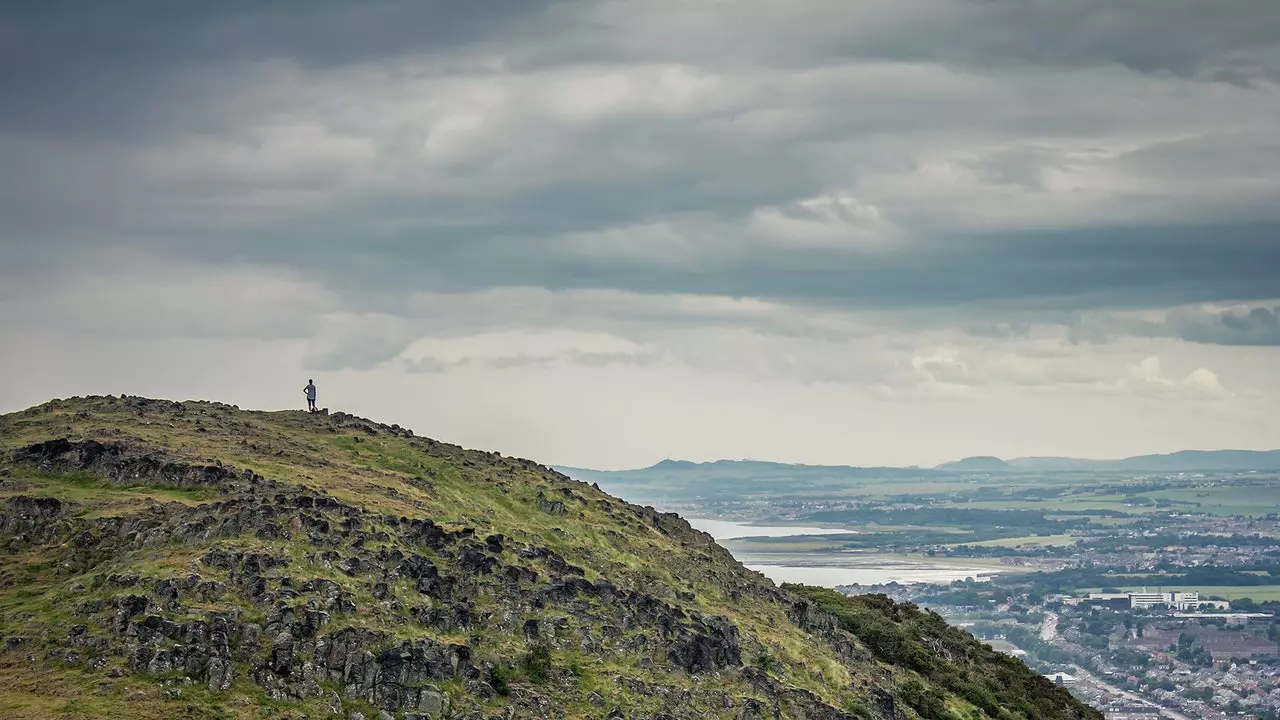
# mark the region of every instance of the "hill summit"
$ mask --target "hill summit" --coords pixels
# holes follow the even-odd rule
[[[938,465],[937,469],[943,470],[973,472],[1000,472],[1013,470],[1013,467],[1000,458],[992,456],[974,456]]]
[[[550,718],[689,718],[867,720],[1093,719],[1102,717],[1011,657],[1003,656],[928,612],[878,596],[848,598],[818,588],[774,585],[677,516],[629,504],[531,461],[457,447],[344,413],[252,412],[219,403],[166,401],[124,396],[57,400],[0,418],[0,707],[5,718],[321,718],[398,720]]]

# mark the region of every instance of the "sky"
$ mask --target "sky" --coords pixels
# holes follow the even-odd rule
[[[302,386],[314,377],[322,407],[353,412],[448,441],[559,464],[607,469],[645,466],[665,458],[770,460],[819,464],[930,465],[970,455],[1115,457],[1190,448],[1280,448],[1280,5],[1268,0],[1058,0],[595,0],[175,2],[0,2],[0,413],[74,395],[121,394],[222,401],[256,409],[305,408]]]

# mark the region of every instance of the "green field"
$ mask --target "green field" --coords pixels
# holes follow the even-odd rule
[[[1029,536],[999,539],[968,543],[972,546],[993,547],[1015,547],[1023,545],[1058,546],[1074,545],[1078,538],[1072,535],[1061,534],[1045,536]]]
[[[1263,485],[1202,488],[1193,488],[1162,490],[1144,494],[1148,497],[1193,504],[1186,507],[1186,511],[1219,515],[1243,515],[1254,516],[1280,512],[1280,487]]]
[[[1155,591],[1166,592],[1198,592],[1203,597],[1214,596],[1234,600],[1248,598],[1257,602],[1280,601],[1280,585],[1248,586],[1189,586],[1169,585],[1153,586],[1149,585],[1145,587],[1139,586],[1120,586],[1119,590],[1127,592]],[[1082,593],[1093,592],[1099,592],[1101,588],[1092,588],[1079,591]]]
[[[1117,511],[1137,516],[1159,512],[1176,512],[1221,515],[1259,516],[1280,512],[1280,487],[1266,484],[1202,487],[1171,487],[1159,490],[1138,491],[1131,494],[1123,491],[1095,492],[1078,490],[1058,497],[1036,498],[989,496],[971,496],[971,500],[950,502],[942,505],[948,507],[995,510],[1041,510],[1051,514],[1059,512]],[[1002,490],[1013,491],[1022,489],[1015,486],[1001,486]],[[902,487],[904,493],[912,492],[911,484]]]

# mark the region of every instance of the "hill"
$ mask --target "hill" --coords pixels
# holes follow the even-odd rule
[[[673,479],[690,476],[696,476],[703,479],[733,480],[769,477],[825,479],[835,477],[888,478],[897,477],[917,477],[930,474],[930,471],[916,468],[839,466],[809,465],[746,460],[720,460],[708,462],[696,462],[666,459],[649,467],[631,470],[602,471],[564,466],[554,466],[559,470],[606,475],[621,481],[629,479],[647,480],[655,477]]]
[[[936,471],[914,468],[834,466],[805,465],[743,460],[723,460],[700,463],[672,460],[665,460],[647,468],[616,471],[603,471],[561,466],[553,468],[577,480],[598,483],[607,490],[640,502],[664,505],[695,499],[703,502],[734,501],[751,494],[776,494],[779,487],[793,491],[843,487],[865,481],[919,479],[939,475]]]
[[[55,401],[0,418],[0,688],[0,710],[6,718],[317,718],[431,720],[438,718],[775,718],[931,720],[1102,718],[1042,677],[919,609],[877,596],[849,599],[816,588],[777,587],[677,516],[632,505],[535,463],[453,446],[350,415],[251,412],[215,403],[97,397]]]
[[[1135,472],[1197,472],[1202,471],[1239,472],[1280,470],[1280,451],[1226,450],[1207,451],[1188,450],[1167,454],[1142,455],[1115,460],[1096,460],[1069,458],[1017,458],[1007,462],[1012,469],[1029,471],[1090,472],[1120,471]]]
[[[991,456],[975,456],[937,466],[938,470],[962,472],[1005,472],[1014,470],[1009,464],[999,458]]]
[[[867,481],[902,480],[941,480],[967,473],[1147,473],[1280,471],[1280,451],[1223,450],[1205,451],[1188,450],[1164,455],[1147,455],[1111,460],[1084,459],[1065,457],[1027,457],[1005,460],[991,456],[977,456],[941,464],[934,468],[895,467],[822,466],[753,461],[722,460],[702,463],[667,459],[647,468],[608,471],[562,466],[554,468],[576,479],[597,483],[609,490],[624,494],[638,501],[660,504],[685,502],[696,499],[701,502],[732,501],[748,495],[776,493],[778,486],[809,490],[834,489]]]

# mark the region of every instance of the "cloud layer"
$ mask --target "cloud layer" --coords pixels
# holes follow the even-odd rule
[[[832,422],[811,387],[838,386],[862,402],[908,407],[901,435],[933,416],[934,403],[1028,414],[1059,397],[1088,397],[1087,406],[1182,418],[1136,451],[1228,441],[1196,425],[1208,406],[1249,445],[1280,446],[1280,427],[1263,419],[1280,387],[1266,368],[1280,343],[1280,16],[1271,0],[1241,0],[1227,13],[1190,0],[985,0],[737,2],[313,2],[181,4],[125,0],[105,9],[63,2],[13,4],[0,11],[0,328],[12,340],[0,370],[33,380],[0,396],[4,408],[94,383],[94,370],[53,369],[47,358],[73,345],[169,357],[181,346],[260,352],[294,372],[377,378],[378,388],[447,381],[482,395],[498,381],[558,382],[567,397],[590,375],[662,393],[690,373],[766,398],[778,382],[792,389],[775,398]],[[604,459],[666,455],[660,433],[640,448],[614,442]],[[1052,453],[1056,425],[1014,446]],[[511,436],[467,435],[483,442],[538,444],[514,429]],[[104,362],[98,380],[147,379]],[[1080,435],[1066,445],[1097,454],[1106,443]],[[736,411],[722,397],[706,423],[710,428]],[[795,439],[777,442],[777,455],[816,451]],[[546,426],[551,417],[524,409],[520,427]],[[556,453],[587,452],[567,439],[547,441]],[[733,430],[705,446],[730,452]]]

